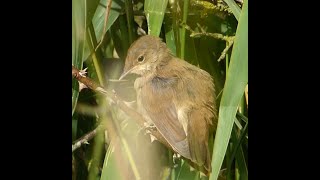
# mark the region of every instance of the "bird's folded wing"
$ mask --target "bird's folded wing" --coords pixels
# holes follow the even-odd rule
[[[170,86],[174,82],[168,81],[161,79],[161,80],[148,84],[144,86],[141,92],[142,101],[142,105],[148,114],[154,124],[162,135],[168,142],[172,147],[173,149],[183,156],[190,159],[189,145],[186,136],[186,134],[181,124],[178,119],[177,110],[173,102],[173,98],[174,92]]]

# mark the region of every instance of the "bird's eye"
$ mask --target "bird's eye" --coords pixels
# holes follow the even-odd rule
[[[139,56],[137,60],[139,61],[137,62],[143,62],[145,58],[144,56]]]

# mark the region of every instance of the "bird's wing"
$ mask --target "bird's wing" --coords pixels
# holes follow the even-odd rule
[[[196,108],[191,110],[189,114],[188,130],[188,142],[190,147],[190,152],[191,160],[196,163],[200,166],[204,165],[207,171],[211,171],[211,161],[208,143],[209,135],[208,133],[209,129],[209,125],[205,119],[204,119],[206,114],[203,113],[209,110],[206,109]],[[208,117],[211,115],[207,115]]]
[[[143,107],[146,111],[154,124],[162,135],[165,138],[175,151],[176,151],[181,155],[189,159],[190,159],[189,144],[187,139],[186,134],[181,124],[178,119],[177,110],[173,102],[174,94],[175,93],[173,88],[177,83],[177,78],[163,78],[157,77],[147,83],[141,90],[141,102]]]

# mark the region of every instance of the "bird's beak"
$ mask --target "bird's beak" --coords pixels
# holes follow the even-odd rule
[[[131,70],[125,71],[123,72],[120,77],[119,80],[121,80],[133,71],[135,68],[134,67],[130,69]]]
[[[121,80],[129,74],[138,74],[142,75],[140,74],[148,68],[146,65],[141,66],[143,65],[138,65],[140,66],[135,66],[129,70],[125,72],[123,72],[119,79],[120,80]]]

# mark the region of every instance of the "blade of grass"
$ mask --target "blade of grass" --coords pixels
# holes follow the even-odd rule
[[[244,91],[242,98],[241,98],[237,114],[238,117],[238,114],[242,114],[239,116],[243,117],[241,116],[247,115],[247,108],[245,96],[245,92]]]
[[[229,143],[229,146],[227,148],[225,157],[226,167],[233,167],[234,164],[232,160],[231,162],[231,157],[233,146],[234,148],[233,143]],[[226,168],[226,180],[232,180],[231,177],[232,177],[231,175],[232,171],[231,168]],[[220,170],[219,174],[221,172]]]
[[[103,158],[104,133],[104,131],[100,131],[102,132],[97,132],[96,136],[94,138],[93,146],[92,157],[91,162],[89,168],[88,180],[96,180],[99,174],[99,168]]]
[[[111,143],[108,148],[106,153],[102,169],[102,172],[100,180],[115,179],[123,179],[121,176],[120,170],[119,169],[119,165],[117,165],[117,157],[116,153],[121,153],[119,152],[115,152],[115,147],[114,143]]]
[[[232,134],[231,136],[231,140],[236,143],[235,147],[234,147],[232,155],[231,160],[235,159],[236,161],[237,168],[235,172],[235,175],[240,177],[240,179],[247,180],[248,178],[248,172],[247,167],[244,156],[243,150],[241,144],[243,143],[244,137],[247,133],[247,128],[248,126],[246,125],[239,138],[237,137],[236,128],[233,128]],[[230,174],[228,174],[229,176],[230,179]],[[227,167],[230,168],[232,167]]]
[[[113,122],[113,127],[115,132],[117,132],[117,137],[112,137],[114,138],[118,138],[111,141],[115,143],[110,143],[108,150],[108,152],[110,148],[115,148],[116,152],[113,153],[116,157],[109,159],[105,159],[105,164],[110,164],[110,166],[104,166],[102,172],[103,170],[103,174],[101,176],[101,180],[104,179],[115,179],[113,178],[107,178],[105,177],[110,177],[110,169],[112,170],[117,169],[116,173],[111,171],[111,172],[121,176],[125,176],[127,175],[122,175],[122,173],[126,173],[128,166],[129,168],[130,166],[130,171],[132,170],[131,178],[134,179],[141,179],[141,176],[139,170],[138,172],[138,167],[134,158],[133,152],[132,149],[133,147],[128,143],[127,139],[124,135],[118,122]],[[116,116],[116,112],[111,112],[112,119]],[[125,161],[127,161],[123,163],[126,165],[124,165],[120,162]],[[109,119],[107,119],[111,121],[113,120]]]
[[[209,180],[216,180],[218,176],[226,151],[231,133],[234,122],[234,120],[238,106],[248,80],[248,19],[248,0],[246,0],[243,6],[242,13],[241,13],[235,39],[228,71],[219,110],[219,119],[217,129],[216,137],[214,143],[212,166],[212,175]]]
[[[168,0],[145,0],[144,7],[145,14],[147,19],[148,27],[148,34],[150,35],[159,36],[160,34],[162,24],[165,12],[167,6]]]
[[[72,3],[72,65],[79,69],[82,69],[83,64],[82,59],[83,61],[83,55],[85,38],[86,16],[86,5],[84,0],[78,0],[80,1],[73,0]],[[77,101],[79,94],[79,85],[77,81],[73,79],[72,82],[72,113],[73,115],[77,102]]]
[[[77,136],[78,122],[78,120],[77,113],[73,116],[72,117],[72,141],[76,140]]]
[[[233,14],[238,21],[239,21],[239,19],[241,11],[240,7],[238,6],[234,0],[224,0],[228,5],[233,13]]]
[[[196,170],[192,171],[190,171],[190,167],[188,163],[187,164],[184,160],[180,160],[182,161],[181,164],[180,168],[176,175],[176,180],[193,180],[200,176],[199,175]]]
[[[247,165],[245,159],[243,148],[240,146],[239,150],[237,152],[235,157],[236,159],[236,163],[238,168],[238,172],[237,172],[239,175],[241,180],[248,180],[248,172]]]
[[[181,58],[184,59],[185,55],[185,43],[186,35],[186,31],[185,27],[181,27],[180,29],[181,37]],[[189,5],[189,0],[185,0],[183,6],[183,17],[182,24],[186,24],[187,22],[188,13]]]
[[[244,139],[244,138],[248,131],[248,123],[247,123],[241,132],[241,134],[239,138],[238,139],[235,131],[236,129],[235,127],[232,133],[232,139],[235,144],[230,159],[231,163],[235,158],[237,155],[237,162],[241,162],[238,164],[240,164],[239,168],[242,175],[242,176],[247,177],[247,170],[244,159],[241,155],[241,151],[243,154],[242,148],[241,150],[241,145]],[[231,166],[228,166],[227,169],[231,169]]]
[[[248,118],[242,114],[238,112],[237,111],[237,116],[243,121],[246,123],[248,123]]]

